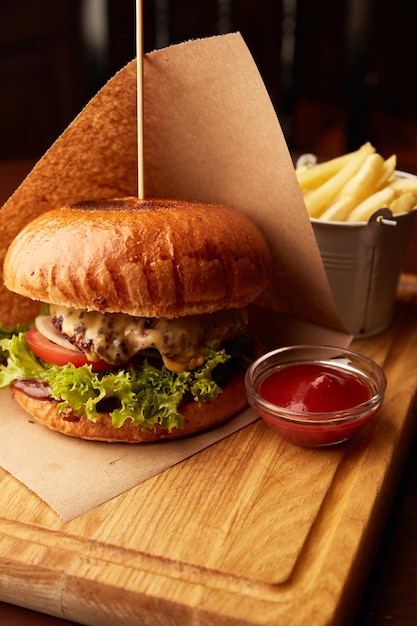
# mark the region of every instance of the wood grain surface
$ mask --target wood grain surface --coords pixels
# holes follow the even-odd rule
[[[388,390],[380,418],[343,446],[319,450],[299,448],[284,442],[260,421],[88,513],[66,524],[42,501],[3,470],[0,474],[0,600],[86,624],[150,624],[260,625],[281,624],[302,625],[347,624],[352,619],[415,431],[413,413],[417,374],[414,365],[417,341],[416,277],[404,277],[395,324],[382,335],[353,344],[356,349],[380,362],[388,376]]]

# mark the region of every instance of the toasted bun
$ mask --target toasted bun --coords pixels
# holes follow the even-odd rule
[[[198,433],[225,422],[229,417],[242,410],[247,404],[244,382],[244,373],[240,372],[224,388],[222,392],[216,399],[200,404],[194,401],[185,404],[181,411],[184,417],[184,429],[175,428],[170,431],[157,426],[154,430],[145,430],[132,424],[132,420],[128,420],[119,428],[112,427],[110,415],[104,413],[99,423],[90,422],[86,417],[82,417],[77,421],[69,421],[62,418],[57,411],[57,403],[49,400],[35,398],[25,394],[22,390],[13,387],[13,396],[20,406],[38,422],[51,429],[66,435],[88,440],[94,440],[110,442],[119,442],[138,443],[155,441],[163,439],[175,439]]]
[[[270,252],[263,237],[253,222],[242,213],[223,206],[172,200],[142,200],[130,197],[77,204],[44,213],[26,226],[11,244],[7,253],[3,270],[5,284],[8,289],[35,300],[57,305],[104,312],[120,312],[143,317],[177,317],[245,306],[254,301],[269,283],[271,269]]]

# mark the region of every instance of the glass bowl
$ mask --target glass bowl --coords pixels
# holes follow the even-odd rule
[[[351,350],[330,346],[301,345],[281,348],[268,353],[256,360],[247,370],[245,382],[249,404],[261,417],[267,425],[293,444],[309,447],[320,447],[338,444],[346,441],[377,414],[383,402],[387,383],[384,372],[373,360]]]

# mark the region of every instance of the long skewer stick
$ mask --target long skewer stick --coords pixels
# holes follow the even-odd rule
[[[144,183],[143,128],[143,52],[144,48],[143,43],[143,12],[141,0],[136,0],[136,46],[137,68],[137,129],[138,151],[138,199],[144,199]]]

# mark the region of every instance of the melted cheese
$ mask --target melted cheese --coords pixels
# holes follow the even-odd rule
[[[101,313],[56,306],[51,306],[51,315],[55,324],[66,337],[85,353],[88,359],[92,361],[101,359],[116,365],[127,361],[138,352],[151,348],[159,351],[167,368],[178,372],[187,369],[194,369],[203,363],[205,356],[205,347],[209,341],[214,340],[219,344],[226,339],[232,338],[247,327],[247,310],[240,309],[174,319],[160,318],[139,318],[121,313]]]

